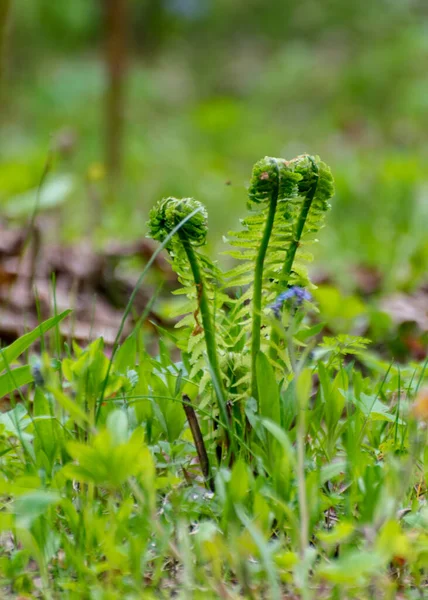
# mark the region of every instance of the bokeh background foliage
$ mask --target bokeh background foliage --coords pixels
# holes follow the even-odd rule
[[[425,598],[428,557],[427,466],[428,243],[427,237],[428,4],[423,0],[270,0],[0,0],[0,325],[15,321],[29,332],[9,339],[0,330],[0,597],[126,599],[165,597],[202,598],[376,598]],[[337,190],[310,275],[317,289],[290,288],[278,296],[273,286],[264,317],[275,334],[269,339],[257,319],[257,302],[250,302],[252,259],[247,260],[250,289],[232,298],[217,291],[220,270],[209,261],[227,262],[221,235],[242,228],[251,166],[264,155],[291,158],[305,152],[320,155],[333,171]],[[169,207],[169,226],[197,204],[161,197],[194,197],[207,205],[209,216],[209,254],[190,252],[180,233],[175,238],[175,268],[193,307],[168,298],[177,281],[160,255],[167,230],[159,232],[158,207]],[[274,285],[271,254],[265,265],[264,289]],[[261,336],[272,362],[247,343]],[[285,228],[280,252],[298,246]],[[206,236],[203,212],[195,214],[200,242]],[[187,326],[173,329],[173,316],[187,311]],[[282,283],[308,286],[309,280],[291,280],[291,262]],[[158,242],[145,240],[149,210],[152,206],[152,235]],[[281,322],[272,318],[271,309],[285,303]],[[216,345],[211,332],[211,312],[215,317]],[[144,285],[135,288],[135,266]],[[238,285],[229,271],[226,277],[235,291]],[[264,170],[254,183],[267,182]],[[277,328],[285,342],[276,345]]]
[[[53,170],[73,175],[73,187],[64,211],[61,236],[72,239],[90,234],[101,242],[107,237],[137,238],[145,234],[146,213],[155,200],[165,195],[194,196],[207,204],[210,214],[210,242],[216,245],[225,229],[234,227],[242,211],[251,165],[262,155],[291,157],[305,151],[318,154],[333,167],[338,188],[329,230],[322,238],[319,260],[346,287],[350,265],[370,265],[382,270],[385,288],[416,285],[423,276],[428,257],[425,229],[427,211],[427,167],[428,83],[426,73],[428,54],[428,5],[421,0],[364,0],[347,4],[339,0],[272,0],[268,3],[255,0],[123,0],[126,52],[122,66],[124,132],[120,152],[119,182],[112,187],[106,143],[108,136],[108,62],[110,1],[75,0],[63,3],[40,0],[13,0],[6,29],[0,119],[0,201],[7,205],[18,195],[37,186],[52,137],[58,149]],[[95,202],[87,181],[96,188],[95,228],[82,217]]]

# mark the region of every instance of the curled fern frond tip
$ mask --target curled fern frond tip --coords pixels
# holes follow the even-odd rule
[[[279,200],[297,195],[297,189],[296,185],[301,177],[298,173],[295,173],[291,162],[281,158],[270,157],[266,156],[254,165],[249,190],[249,201],[258,204],[271,200],[272,196],[276,194]]]
[[[253,168],[249,191],[249,197],[251,202],[260,203],[269,199],[274,191],[278,184],[278,170],[273,158],[266,157],[256,162]]]
[[[173,197],[169,197],[159,201],[150,211],[148,224],[149,230],[149,237],[162,242],[169,233],[184,219],[197,209],[200,210],[184,223],[180,231],[191,244],[195,246],[205,245],[208,228],[207,223],[207,211],[203,204],[192,198],[188,198],[178,199]]]
[[[325,211],[331,207],[328,201],[334,194],[334,180],[329,167],[321,160],[319,156],[314,156],[307,154],[303,154],[290,161],[293,166],[295,172],[300,174],[301,179],[298,185],[300,195],[305,196],[312,188],[316,188],[318,204],[318,208]]]

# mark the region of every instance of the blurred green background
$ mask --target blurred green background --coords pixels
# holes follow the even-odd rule
[[[337,196],[317,254],[318,265],[345,288],[352,285],[352,269],[362,266],[379,270],[384,290],[415,287],[425,280],[428,261],[426,226],[428,219],[428,3],[423,0],[299,0],[56,0],[10,0],[8,19],[3,18],[3,61],[0,121],[0,199],[3,215],[20,220],[30,211],[50,147],[54,148],[53,161],[41,199],[41,206],[66,200],[61,209],[60,234],[67,241],[89,236],[99,244],[109,238],[134,239],[145,235],[148,208],[164,195],[194,196],[209,206],[212,250],[219,251],[222,234],[235,226],[245,210],[247,184],[253,163],[265,154],[290,158],[302,152],[318,154],[331,166],[337,182]],[[123,141],[117,133],[108,105],[112,84],[123,101]],[[124,9],[125,45],[120,39],[120,9]],[[118,79],[108,77],[117,58]],[[114,170],[106,157],[116,155]],[[126,58],[121,59],[122,46],[126,46]]]

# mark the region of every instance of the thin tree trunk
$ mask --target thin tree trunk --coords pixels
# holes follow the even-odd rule
[[[105,58],[107,74],[106,113],[106,165],[111,181],[117,181],[121,173],[122,165],[122,150],[124,130],[124,91],[127,62],[127,41],[128,23],[127,16],[128,0],[104,0],[105,6],[105,36],[106,40],[105,51]]]
[[[3,86],[4,72],[4,64],[5,58],[4,54],[5,48],[5,42],[6,36],[9,11],[11,3],[11,0],[0,0],[0,93]]]

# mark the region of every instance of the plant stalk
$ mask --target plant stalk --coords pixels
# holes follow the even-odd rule
[[[222,375],[218,358],[215,331],[209,305],[209,300],[206,291],[203,277],[194,249],[184,233],[180,229],[178,235],[185,251],[191,268],[197,292],[198,303],[202,321],[209,364],[213,375],[216,381],[215,390],[218,402],[220,414],[225,433],[228,446],[230,445],[231,438],[227,427],[231,425],[226,408],[226,392],[224,387]]]
[[[211,491],[215,492],[214,481],[212,475],[208,456],[199,424],[196,413],[191,403],[190,397],[185,394],[183,396],[183,404],[182,404],[190,428],[197,452],[201,469],[206,483]]]
[[[318,181],[318,177],[306,196],[301,209],[293,239],[288,249],[281,273],[281,286],[285,288],[288,284],[296,254],[302,236],[306,221],[308,215],[316,192]],[[269,355],[272,360],[275,360],[277,355],[276,349],[279,345],[280,337],[279,333],[276,329],[272,328],[271,335],[271,343]]]
[[[279,184],[279,170],[275,161],[277,177],[270,200],[269,209],[265,226],[256,261],[254,279],[253,302],[252,327],[251,350],[251,373],[252,377],[251,384],[251,391],[253,398],[258,399],[257,376],[257,355],[260,350],[261,340],[261,323],[263,274],[264,264],[270,238],[272,233],[278,200]]]

